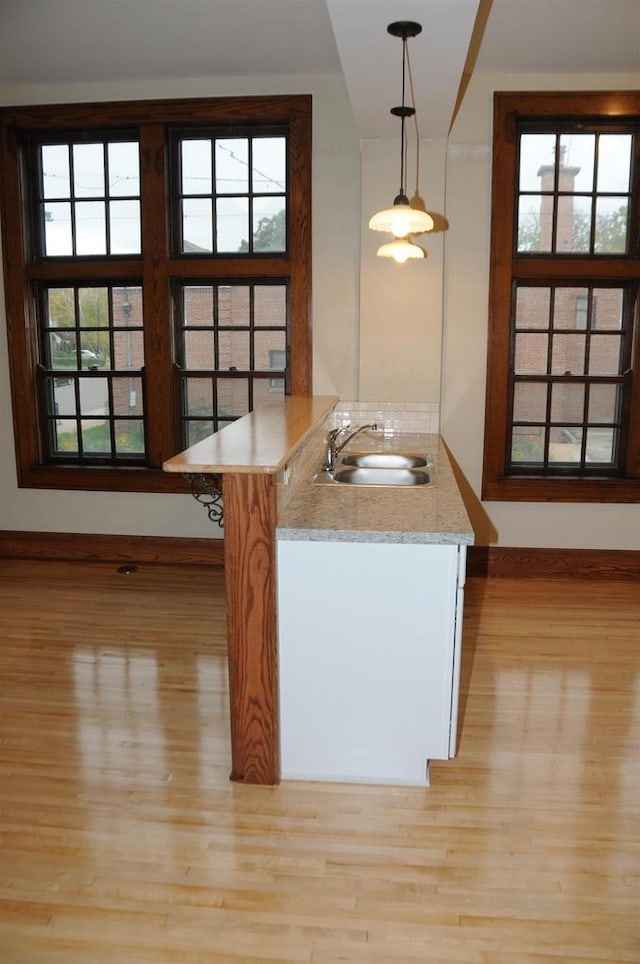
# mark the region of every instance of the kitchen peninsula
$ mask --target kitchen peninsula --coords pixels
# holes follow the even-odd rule
[[[336,424],[335,397],[287,397],[257,410],[166,462],[164,470],[189,475],[212,474],[221,476],[224,516],[232,751],[232,779],[250,783],[276,784],[281,776],[280,753],[282,748],[284,778],[353,779],[425,783],[424,759],[419,773],[412,761],[411,772],[362,769],[313,760],[313,724],[305,737],[299,715],[309,703],[308,672],[314,672],[314,689],[328,698],[327,711],[336,703],[320,678],[347,681],[357,668],[344,649],[340,674],[308,657],[330,653],[326,640],[356,639],[358,624],[348,625],[349,612],[363,612],[363,593],[376,572],[404,573],[399,584],[414,587],[397,600],[401,621],[373,619],[389,631],[387,653],[397,648],[394,626],[427,668],[433,643],[421,648],[420,633],[406,633],[407,618],[419,627],[443,625],[432,614],[446,584],[451,603],[445,622],[447,638],[440,657],[441,667],[449,661],[450,690],[445,713],[453,713],[451,733],[447,717],[446,754],[442,752],[444,729],[434,744],[417,738],[416,751],[433,746],[440,757],[454,753],[465,546],[474,540],[443,443],[437,434],[409,441],[429,446],[433,484],[409,491],[389,486],[320,485],[312,480],[322,461],[325,433]],[[322,619],[305,608],[304,591],[310,591],[309,605],[322,605],[326,590],[322,581],[328,572],[335,581],[340,571],[351,573],[340,594],[354,603],[346,608],[329,599]],[[386,450],[399,446],[395,429],[366,436],[366,446]],[[425,683],[424,702],[434,706],[434,685]],[[379,589],[373,589],[368,608],[380,607]],[[397,649],[397,666],[414,657]],[[402,686],[414,673],[405,671],[395,683]],[[340,743],[335,716],[333,743]],[[326,720],[316,724],[329,736]],[[386,599],[394,590],[386,578]],[[306,570],[309,577],[300,585],[299,575]],[[358,555],[358,569],[353,570],[353,554]],[[318,557],[330,554],[328,566]],[[364,576],[358,589],[357,570]]]

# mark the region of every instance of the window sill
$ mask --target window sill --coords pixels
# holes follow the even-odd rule
[[[166,473],[158,469],[126,467],[106,467],[41,465],[30,467],[19,472],[18,481],[19,488],[92,491],[156,493],[189,493],[189,484],[182,476]]]
[[[482,494],[483,501],[504,501],[580,503],[640,503],[640,479],[597,479],[537,478],[501,478],[483,481]]]

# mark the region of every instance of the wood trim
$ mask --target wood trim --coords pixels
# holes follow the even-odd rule
[[[223,474],[223,498],[225,510],[225,577],[226,583],[232,763],[231,779],[239,782],[272,785],[279,782],[280,776],[275,543],[276,505],[274,476],[267,474],[232,474]]]
[[[137,563],[208,566],[222,566],[224,562],[224,542],[220,539],[199,539],[129,535],[117,535],[0,530],[0,558],[133,564]]]
[[[222,124],[232,122],[288,123],[289,118],[302,110],[310,109],[311,94],[294,94],[274,95],[261,95],[138,100],[132,101],[100,101],[64,104],[48,105],[19,105],[0,108],[0,121],[7,125],[49,130],[64,130],[135,125],[150,123],[183,123],[187,116],[193,123]]]
[[[144,358],[144,402],[147,455],[151,466],[158,467],[180,441],[176,430],[178,422],[174,399],[173,354],[168,322],[172,317],[172,303],[167,266],[167,253],[169,249],[167,178],[165,163],[166,139],[165,124],[143,124],[140,129],[141,195],[143,216],[141,221],[143,259],[142,270]]]
[[[291,378],[290,391],[292,395],[312,395],[311,260],[311,165],[307,160],[312,154],[311,114],[301,111],[291,119],[289,138],[290,190],[290,223],[289,227],[290,269],[290,341],[289,345]]]
[[[640,579],[640,550],[610,550],[498,547],[470,546],[467,555],[467,575],[485,577],[563,577],[606,579]]]

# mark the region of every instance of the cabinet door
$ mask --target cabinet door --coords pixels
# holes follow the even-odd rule
[[[355,780],[425,784],[427,759],[448,759],[452,684],[458,547],[408,544],[304,542],[286,541],[278,543],[278,579],[281,765],[283,778]]]

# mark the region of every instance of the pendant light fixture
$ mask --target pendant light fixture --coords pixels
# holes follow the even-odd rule
[[[423,201],[419,194],[417,180],[418,170],[416,166],[416,191],[410,203],[405,190],[406,168],[406,119],[415,115],[415,103],[408,106],[405,102],[407,67],[408,61],[412,98],[413,102],[413,90],[407,44],[408,38],[416,36],[422,31],[421,24],[411,21],[400,21],[389,24],[387,30],[392,36],[401,37],[403,44],[402,75],[402,106],[391,108],[391,114],[400,118],[401,122],[400,177],[400,188],[391,208],[385,209],[373,215],[369,222],[369,229],[388,232],[394,235],[395,240],[380,246],[376,255],[383,257],[391,257],[401,263],[409,259],[426,258],[426,252],[411,239],[411,235],[424,233],[433,229],[434,221],[425,209]],[[419,137],[416,124],[417,150],[419,152]]]

